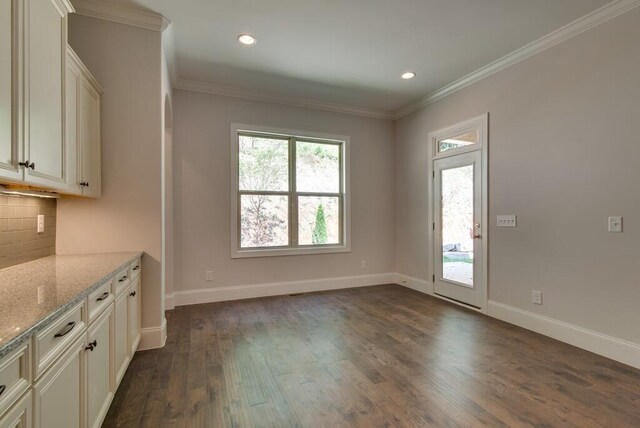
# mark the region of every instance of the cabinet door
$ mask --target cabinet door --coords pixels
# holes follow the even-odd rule
[[[88,349],[86,353],[87,359],[86,373],[87,385],[87,407],[88,427],[100,427],[109,407],[114,393],[112,373],[112,358],[111,335],[113,316],[113,306],[110,306],[96,321],[92,323],[88,331]]]
[[[66,41],[66,20],[64,12],[60,10],[54,0],[26,0],[25,47],[26,80],[25,85],[25,160],[29,162],[29,166],[25,168],[25,182],[51,187],[64,187],[65,181],[64,167],[65,159],[63,120],[65,75]]]
[[[17,67],[19,63],[17,55],[20,37],[19,26],[22,3],[17,0],[0,0],[0,177],[12,180],[22,180],[22,170],[18,167],[19,157],[18,134],[18,111],[17,102],[19,84],[18,79],[19,74]]]
[[[69,52],[70,48],[67,48],[68,52],[67,56],[66,71],[65,100],[66,107],[65,114],[65,124],[66,172],[66,191],[73,194],[82,194],[82,187],[79,185],[82,180],[81,161],[81,146],[80,133],[78,129],[80,112],[79,106],[79,90],[82,80],[82,73],[80,68],[76,61],[75,56]]]
[[[78,427],[83,427],[85,423],[83,412],[85,403],[84,367],[86,335],[82,334],[69,348],[48,370],[35,384],[33,388],[34,396],[34,419],[36,428],[57,427],[73,428]]]
[[[86,79],[82,79],[80,99],[81,107],[81,125],[80,129],[82,141],[82,152],[81,156],[82,168],[83,194],[87,196],[96,197],[101,197],[101,162],[100,121],[100,94]]]
[[[32,428],[32,394],[29,390],[4,416],[0,417],[0,428]]]
[[[125,290],[115,300],[114,328],[113,332],[114,340],[114,383],[116,388],[120,383],[129,363],[128,321],[128,309],[129,291]]]
[[[129,309],[128,315],[130,356],[131,358],[136,351],[140,342],[141,334],[140,328],[141,320],[140,318],[141,314],[141,297],[140,292],[141,276],[137,277],[128,289]]]

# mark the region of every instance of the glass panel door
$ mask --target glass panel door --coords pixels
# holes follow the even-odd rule
[[[475,151],[434,160],[434,264],[435,270],[434,289],[436,293],[454,300],[481,308],[483,299],[482,266],[482,217],[482,174],[481,151]]]

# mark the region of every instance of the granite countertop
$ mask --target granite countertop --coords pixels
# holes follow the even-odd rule
[[[105,282],[108,278],[127,266],[136,258],[143,254],[140,252],[123,252],[119,253],[71,255],[54,255],[12,267],[0,270],[0,358],[10,352],[38,331],[44,328],[61,315],[69,308],[80,301]]]

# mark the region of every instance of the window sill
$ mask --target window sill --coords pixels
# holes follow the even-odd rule
[[[239,258],[271,257],[280,256],[292,256],[303,255],[324,254],[343,253],[350,252],[351,250],[350,246],[325,246],[327,247],[315,248],[289,248],[267,249],[234,250],[232,250],[230,257],[234,259]]]

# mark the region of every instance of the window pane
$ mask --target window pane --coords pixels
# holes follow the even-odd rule
[[[288,233],[288,197],[281,195],[241,195],[241,248],[248,248],[263,247],[286,246],[289,244]]]
[[[298,142],[296,146],[296,187],[298,192],[317,192],[340,193],[340,146],[336,144],[325,144],[305,142]]]
[[[470,287],[474,286],[473,270],[474,264],[474,241],[472,237],[474,230],[474,164],[442,171],[441,187],[442,197],[442,246],[443,278],[458,282]]]
[[[298,200],[299,245],[307,245],[340,244],[340,232],[339,197],[312,197],[300,196]]]
[[[474,131],[451,138],[438,141],[438,152],[444,152],[450,150],[456,149],[475,144],[479,143],[479,138],[478,131]]]
[[[239,189],[253,191],[288,191],[288,165],[289,159],[288,140],[250,136],[239,135]]]

